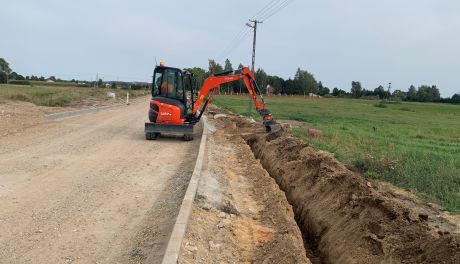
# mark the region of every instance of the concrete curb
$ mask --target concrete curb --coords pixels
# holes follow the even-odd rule
[[[80,116],[87,114],[104,110],[119,108],[126,107],[130,105],[124,104],[116,104],[114,105],[110,105],[106,106],[96,107],[84,109],[57,113],[46,115],[47,119],[53,121],[61,120],[62,119],[71,117]],[[145,100],[147,99],[141,98],[143,99],[139,99],[131,100],[130,104],[137,103]]]
[[[178,263],[179,256],[181,247],[182,241],[185,235],[188,221],[191,215],[192,209],[201,174],[208,131],[206,123],[206,119],[203,115],[202,119],[203,121],[203,131],[199,148],[199,152],[197,158],[194,170],[187,189],[182,203],[180,209],[179,213],[169,240],[166,251],[163,257],[162,264],[174,264]]]

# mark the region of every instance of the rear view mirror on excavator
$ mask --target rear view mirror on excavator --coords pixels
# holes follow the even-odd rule
[[[255,81],[254,75],[247,67],[234,71],[227,71],[215,74],[205,80],[199,92],[194,87],[192,80],[193,75],[187,71],[183,71],[179,69],[160,65],[155,68],[154,73],[152,87],[152,98],[150,102],[149,115],[149,122],[145,123],[145,134],[147,140],[155,140],[161,133],[182,135],[185,141],[193,140],[194,126],[200,119],[213,97],[216,91],[223,84],[239,80],[243,80],[249,94],[255,105],[256,109],[261,116],[267,132],[276,132],[280,130],[282,126],[275,122],[262,97],[259,89]]]

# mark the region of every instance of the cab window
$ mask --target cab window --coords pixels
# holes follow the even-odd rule
[[[175,70],[167,69],[166,69],[163,74],[161,81],[161,83],[159,88],[160,94],[160,96],[183,100],[183,89],[182,76],[181,72]]]
[[[163,70],[157,70],[154,75],[153,86],[153,96],[157,96],[160,95],[160,87],[162,82],[163,74]]]

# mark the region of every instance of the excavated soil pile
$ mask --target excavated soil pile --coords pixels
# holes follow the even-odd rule
[[[417,208],[408,208],[404,203],[387,193],[379,191],[372,182],[349,170],[329,153],[316,150],[286,132],[282,132],[277,135],[268,135],[259,133],[246,135],[247,129],[255,125],[238,118],[233,118],[234,125],[229,125],[229,131],[243,130],[245,139],[262,165],[285,193],[289,202],[293,207],[297,222],[303,234],[307,251],[319,257],[319,262],[326,263],[460,263],[460,235],[451,233],[429,225],[429,218],[436,217],[427,214]]]
[[[221,121],[227,135],[242,136],[264,168],[275,180],[286,195],[289,202],[293,207],[297,223],[301,229],[309,258],[314,263],[460,263],[460,237],[457,226],[452,226],[443,219],[439,210],[429,209],[420,205],[415,205],[389,191],[377,189],[379,185],[367,180],[360,175],[349,170],[329,153],[317,150],[298,139],[291,136],[289,132],[283,131],[277,134],[266,135],[261,124],[252,123],[242,118],[231,116]]]
[[[209,117],[208,122],[209,132],[204,165],[191,218],[183,244],[179,263],[310,263],[306,255],[300,230],[296,224],[293,211],[283,192],[255,158],[250,148],[240,135],[229,131],[241,131],[236,123],[227,123],[226,117],[216,118]],[[245,131],[254,131],[250,125]]]

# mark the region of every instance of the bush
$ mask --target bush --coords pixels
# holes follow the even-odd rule
[[[8,97],[12,100],[22,101],[29,102],[31,101],[26,95],[22,94],[14,94]]]
[[[383,103],[388,104],[401,104],[403,103],[399,100],[395,101],[383,101]]]
[[[370,100],[378,100],[381,99],[377,96],[362,96],[361,99]]]
[[[144,87],[140,84],[132,84],[131,87],[132,90],[139,90],[143,88]]]
[[[377,103],[379,104],[374,104],[375,107],[383,108],[387,108],[388,107],[385,103],[381,102]]]
[[[31,85],[31,83],[29,81],[25,80],[13,80],[9,81],[9,84],[18,85]]]

